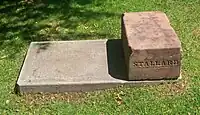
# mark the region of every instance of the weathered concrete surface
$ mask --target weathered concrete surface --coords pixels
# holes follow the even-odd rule
[[[83,41],[65,41],[43,42],[33,42],[31,43],[17,82],[18,89],[21,93],[25,93],[50,92],[68,92],[91,91],[101,89],[110,88],[126,84],[134,85],[149,84],[157,84],[167,82],[162,80],[154,81],[126,81],[127,78],[124,61],[122,45],[122,40],[85,40]]]
[[[126,63],[128,70],[128,76],[129,80],[135,80],[170,79],[175,79],[180,76],[181,60],[181,44],[179,39],[174,30],[170,25],[170,23],[167,17],[164,13],[160,12],[136,12],[134,13],[124,13],[122,17],[122,37]]]

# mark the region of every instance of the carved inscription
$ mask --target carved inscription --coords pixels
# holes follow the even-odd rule
[[[180,62],[178,61],[180,60],[155,60],[153,61],[142,61],[138,62],[140,61],[133,62],[133,66],[136,67],[167,67],[174,66],[178,66]]]

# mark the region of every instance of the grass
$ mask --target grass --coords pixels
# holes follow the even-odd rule
[[[0,114],[84,114],[166,114],[186,114],[190,115],[195,114],[200,114],[200,44],[199,46],[200,40],[200,1],[198,0],[64,0],[55,0],[32,2],[25,2],[6,0],[4,2],[0,1],[0,95]],[[183,50],[182,69],[183,78],[181,82],[174,84],[166,84],[155,86],[133,87],[122,87],[101,91],[81,93],[47,94],[38,94],[16,95],[14,91],[14,87],[26,52],[29,44],[32,41],[57,40],[95,39],[114,38],[120,38],[120,17],[123,12],[138,11],[151,11],[153,10],[157,10],[165,12],[168,16],[172,25],[176,31],[181,41]]]

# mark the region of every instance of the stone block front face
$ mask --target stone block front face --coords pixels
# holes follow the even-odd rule
[[[181,44],[174,30],[170,25],[169,21],[167,17],[164,13],[160,12],[139,12],[135,13],[125,13],[122,17],[122,35],[124,52],[126,64],[128,72],[128,80],[148,80],[169,79],[177,78],[180,76],[181,56]]]
[[[180,49],[176,48],[178,49],[165,49],[147,50],[133,50],[133,51],[130,57],[129,63],[129,79],[132,80],[137,80],[156,79],[168,79],[175,78],[179,77],[180,71],[180,63],[181,65],[180,58]]]

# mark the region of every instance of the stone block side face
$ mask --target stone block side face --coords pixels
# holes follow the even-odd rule
[[[125,26],[123,19],[124,14],[122,14],[121,21],[121,36],[123,44],[124,53],[126,68],[128,74],[129,72],[129,59],[132,52],[130,47],[129,46],[126,33]]]
[[[172,49],[158,49],[152,50],[154,49],[148,50],[133,50],[131,56],[130,54],[129,73],[129,80],[150,80],[169,79],[174,79],[179,77],[180,76],[181,58],[180,48],[174,48]]]

